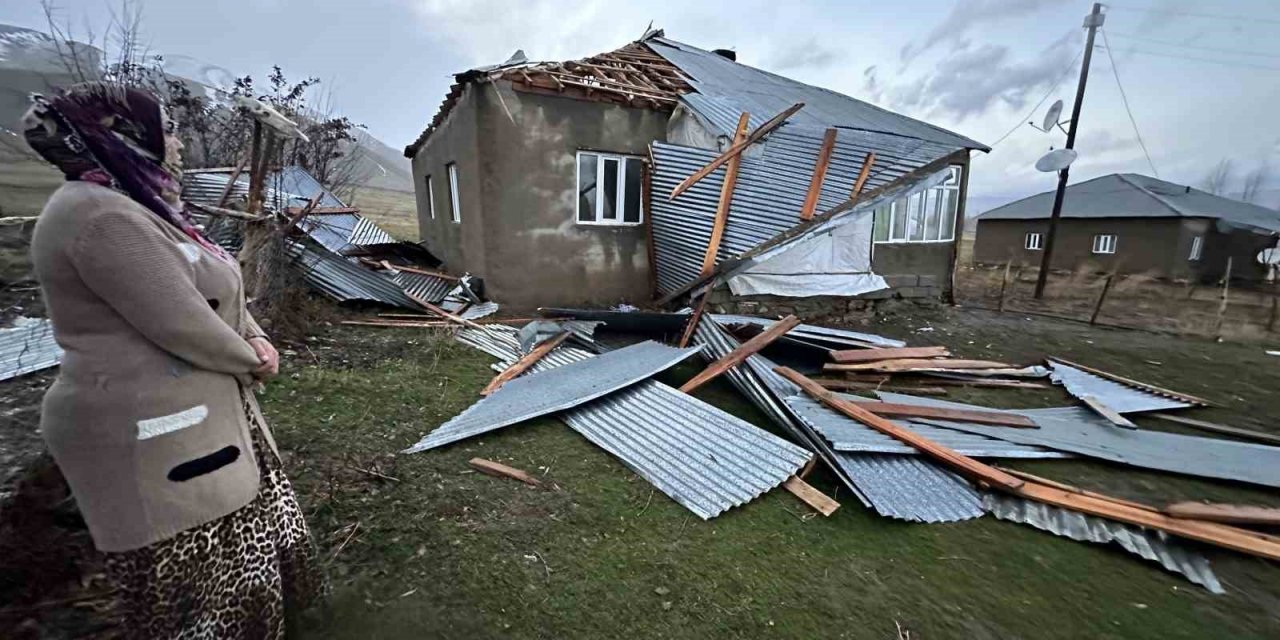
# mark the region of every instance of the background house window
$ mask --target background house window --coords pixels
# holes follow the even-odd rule
[[[938,185],[922,192],[899,199],[874,211],[873,239],[877,242],[949,242],[954,240],[954,230],[959,201],[960,166],[952,166],[946,179]]]
[[[425,181],[426,193],[428,201],[430,219],[434,220],[436,217],[436,212],[434,202],[434,196],[431,175],[426,175],[424,181]]]
[[[1026,234],[1024,244],[1025,249],[1030,250],[1041,250],[1043,247],[1043,235],[1038,232],[1030,232]]]
[[[446,165],[449,183],[451,210],[451,218],[453,223],[460,223],[461,219],[460,214],[460,203],[457,168],[455,163],[450,163]]]
[[[576,218],[579,224],[620,225],[635,225],[643,222],[643,211],[641,194],[642,182],[642,160],[638,157],[580,151],[577,155],[577,205]]]
[[[1197,261],[1201,259],[1203,247],[1203,236],[1193,236],[1189,259],[1189,261]]]
[[[1092,253],[1096,254],[1112,254],[1116,253],[1117,236],[1113,234],[1098,234],[1093,237]]]

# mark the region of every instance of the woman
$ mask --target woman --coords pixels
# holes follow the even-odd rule
[[[322,586],[313,564],[314,547],[251,387],[278,372],[278,353],[246,309],[241,275],[235,260],[196,229],[180,201],[181,145],[158,99],[144,91],[106,83],[77,84],[48,100],[37,95],[23,122],[28,143],[67,177],[42,212],[33,236],[32,255],[59,345],[66,351],[59,375],[45,396],[40,431],[68,482],[97,547],[106,553],[107,576],[120,590],[127,634],[149,638],[283,638],[285,614],[310,605]]]

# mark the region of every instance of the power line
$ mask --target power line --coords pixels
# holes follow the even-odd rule
[[[1128,11],[1181,16],[1253,23],[1261,23],[1280,24],[1280,18],[1269,18],[1253,16],[1220,14],[1212,13],[1179,11],[1153,7],[1128,7],[1109,4],[1107,6],[1109,11]]]
[[[1194,45],[1147,38],[1139,36],[1120,33],[1116,33],[1117,36],[1127,40],[1132,40],[1155,44],[1178,47],[1180,48],[1201,50],[1205,51],[1238,55],[1272,58],[1280,58],[1280,53],[1274,53],[1251,51],[1236,49],[1199,46]]]
[[[1148,150],[1143,140],[1137,125],[1122,84],[1118,74],[1118,69],[1114,60],[1108,38],[1107,30],[1100,29],[1105,47],[1118,88],[1122,97],[1122,101],[1132,125],[1138,142],[1143,151],[1149,165],[1155,177],[1159,178],[1159,174],[1155,167]]]
[[[1022,126],[1043,104],[1057,89],[1061,83],[1075,66],[1082,53],[1078,53],[1072,61],[1057,78],[1051,87],[1041,99],[1036,104],[1027,115],[1020,119],[1011,129],[990,145],[993,149],[999,144]]]
[[[1239,61],[1231,61],[1193,56],[1180,55],[1171,53],[1152,51],[1143,49],[1125,48],[1124,52],[1135,53],[1145,55],[1211,63],[1228,66],[1269,70],[1280,71],[1280,66],[1265,65]]]

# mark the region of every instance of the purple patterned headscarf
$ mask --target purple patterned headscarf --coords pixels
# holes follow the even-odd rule
[[[23,118],[25,139],[33,149],[64,173],[65,179],[95,182],[122,192],[224,260],[234,262],[233,258],[199,231],[179,197],[181,190],[181,171],[165,163],[165,138],[168,131],[162,105],[154,95],[144,90],[103,82],[88,82],[67,87],[51,98],[33,94],[33,106]]]

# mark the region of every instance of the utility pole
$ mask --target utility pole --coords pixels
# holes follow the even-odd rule
[[[1105,16],[1101,11],[1102,3],[1094,3],[1091,13],[1085,18],[1083,26],[1088,29],[1086,45],[1065,148],[1073,150],[1076,137],[1092,54],[1096,32],[1105,20]],[[1069,166],[1060,170],[1058,183],[1034,293],[1036,299],[1042,298],[1053,253],[1058,222],[1060,218],[1069,172]]]

